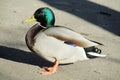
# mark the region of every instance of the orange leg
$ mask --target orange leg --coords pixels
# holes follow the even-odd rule
[[[53,67],[44,67],[43,69],[44,71],[40,73],[43,75],[50,75],[56,72],[59,64],[59,61],[57,60],[55,60],[54,65]]]

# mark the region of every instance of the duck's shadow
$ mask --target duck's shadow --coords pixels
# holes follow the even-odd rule
[[[49,62],[34,54],[30,52],[23,51],[23,50],[13,48],[2,46],[0,46],[0,58],[6,59],[9,60],[18,62],[23,63],[34,65],[41,66],[39,67],[48,66],[54,65],[53,64]]]

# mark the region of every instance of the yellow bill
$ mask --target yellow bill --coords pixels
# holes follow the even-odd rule
[[[27,19],[21,22],[24,23],[36,21],[35,17],[34,19],[34,16],[32,16],[32,17]]]

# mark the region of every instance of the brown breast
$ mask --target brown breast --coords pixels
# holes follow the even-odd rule
[[[30,50],[34,52],[33,45],[34,47],[34,38],[37,33],[43,29],[38,23],[34,25],[29,29],[29,31],[27,33],[25,38],[26,42],[27,45]]]

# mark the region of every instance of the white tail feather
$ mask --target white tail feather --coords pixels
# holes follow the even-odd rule
[[[92,56],[101,57],[106,57],[106,55],[102,54],[100,54],[92,52],[90,52],[86,53]]]

